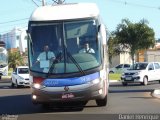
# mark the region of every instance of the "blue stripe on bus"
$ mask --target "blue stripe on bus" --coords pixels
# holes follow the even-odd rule
[[[42,84],[43,85],[47,87],[55,87],[70,86],[79,85],[87,83],[92,81],[93,80],[94,80],[100,77],[99,72],[98,72],[96,73],[95,73],[88,75],[80,77],[70,78],[56,79],[45,79]]]

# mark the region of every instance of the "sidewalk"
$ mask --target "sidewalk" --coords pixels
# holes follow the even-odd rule
[[[120,82],[120,80],[109,80],[109,83],[113,83]]]

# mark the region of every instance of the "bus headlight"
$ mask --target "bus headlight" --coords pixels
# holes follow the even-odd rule
[[[96,79],[92,81],[92,84],[98,84],[100,81],[100,79]]]
[[[35,83],[34,85],[33,83],[33,87],[37,89],[40,89],[41,85],[39,83]]]

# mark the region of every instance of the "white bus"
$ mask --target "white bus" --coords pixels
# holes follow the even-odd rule
[[[1,80],[2,76],[7,76],[8,74],[8,55],[7,51],[5,47],[5,43],[2,41],[0,41],[0,78]]]
[[[41,104],[47,107],[50,103],[59,102],[67,102],[78,101],[82,102],[92,100],[96,100],[97,106],[106,106],[107,104],[108,86],[109,88],[108,75],[108,64],[107,55],[106,34],[105,27],[100,18],[99,10],[95,3],[76,3],[74,4],[64,4],[38,7],[32,14],[29,21],[27,33],[28,33],[28,55],[29,61],[30,77],[33,81],[32,92],[32,100],[34,104]],[[49,47],[50,52],[52,52],[52,60],[46,60],[45,54],[44,52],[41,59],[39,55],[43,50],[46,45]],[[92,49],[92,53],[79,52],[82,50],[85,43],[88,43]]]

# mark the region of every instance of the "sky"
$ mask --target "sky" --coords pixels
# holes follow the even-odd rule
[[[130,20],[131,22],[136,23],[143,19],[144,19],[148,20],[149,24],[148,25],[154,30],[155,34],[155,38],[158,39],[160,38],[160,0],[65,0],[65,3],[89,2],[91,2],[96,3],[100,10],[100,13],[103,20],[108,30],[108,32],[111,32],[116,30],[117,25],[121,23],[121,20],[126,18]],[[38,7],[37,5],[41,6],[42,3],[41,0],[35,0],[35,4],[32,0],[1,0],[0,9],[0,34],[3,34],[8,32],[14,28],[15,27],[27,27],[27,25],[28,19],[33,11],[34,10]],[[51,0],[46,0],[47,3],[50,4],[54,1]]]

